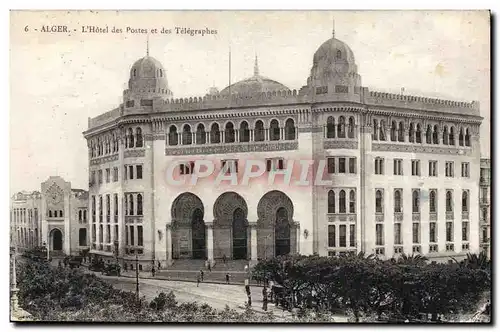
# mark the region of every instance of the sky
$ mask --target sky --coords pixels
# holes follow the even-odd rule
[[[231,83],[252,76],[255,54],[259,59],[260,74],[280,82],[295,90],[306,84],[312,64],[313,54],[323,42],[330,38],[335,24],[335,36],[349,45],[354,53],[363,84],[372,90],[397,93],[404,87],[405,93],[463,101],[479,101],[484,119],[481,128],[481,155],[489,158],[490,142],[490,28],[489,13],[484,11],[327,11],[240,12],[220,11],[191,12],[139,11],[81,11],[33,12],[10,12],[10,193],[22,190],[40,190],[40,183],[53,175],[61,176],[75,188],[88,189],[88,149],[82,134],[87,128],[89,119],[119,106],[133,62],[146,55],[147,33],[136,33],[141,29],[157,29],[158,33],[149,33],[149,54],[161,62],[166,70],[169,86],[175,97],[203,96],[214,85],[221,90],[228,85],[229,75],[228,51],[231,47]],[[216,30],[216,34],[191,36],[176,33],[175,27]],[[108,27],[108,33],[82,33],[82,26]],[[68,26],[70,32],[41,32],[43,26]],[[112,33],[113,27],[123,29],[122,33]],[[169,34],[160,33],[162,28],[173,31]],[[135,32],[125,32],[128,26]]]

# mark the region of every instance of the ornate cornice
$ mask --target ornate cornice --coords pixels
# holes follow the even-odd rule
[[[322,132],[323,130],[323,128],[322,127],[312,126],[302,126],[298,128],[298,132],[301,133],[313,133]]]
[[[356,221],[356,214],[328,214],[328,222],[351,222],[355,223]]]
[[[370,107],[367,111],[367,114],[371,114],[381,116],[397,117],[401,118],[418,119],[428,120],[437,122],[442,121],[456,122],[460,123],[475,124],[481,124],[482,118],[474,115],[466,114],[444,114],[440,112],[428,111],[420,111],[416,110],[414,111],[406,109],[388,109],[383,106],[379,106],[385,108],[383,109]]]
[[[472,153],[472,149],[469,147],[444,147],[428,145],[412,144],[403,144],[381,143],[375,143],[375,141],[372,145],[372,151],[381,151],[400,152],[421,153],[444,154],[457,155],[461,155],[470,156]]]
[[[269,142],[265,142],[239,143],[216,145],[183,146],[176,146],[174,147],[170,146],[165,149],[165,155],[169,156],[182,155],[195,155],[218,154],[235,153],[258,152],[298,150],[298,141]]]
[[[145,149],[141,149],[137,150],[138,149],[133,149],[131,150],[125,150],[124,153],[124,158],[132,157],[136,158],[137,157],[144,157],[145,155]]]
[[[357,149],[358,147],[358,142],[357,140],[353,140],[333,139],[325,139],[323,143],[323,147],[325,150],[330,149]]]
[[[119,157],[118,153],[116,153],[112,155],[95,158],[90,160],[90,165],[97,165],[110,162],[115,161],[119,159]]]

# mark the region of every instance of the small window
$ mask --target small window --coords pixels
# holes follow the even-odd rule
[[[342,54],[340,50],[337,50],[336,54],[336,58],[339,59],[343,58],[342,57]]]
[[[346,173],[346,158],[342,158],[344,157],[340,158],[339,159],[339,173]]]
[[[142,165],[136,165],[136,178],[138,179],[142,179]]]
[[[356,158],[349,158],[349,173],[354,174],[356,173]]]
[[[330,174],[334,174],[335,172],[335,158],[327,158],[327,163],[328,173]]]
[[[429,176],[437,176],[437,161],[429,161]]]
[[[467,162],[463,162],[462,164],[461,175],[462,177],[469,178],[470,176],[469,163]]]
[[[134,179],[134,176],[133,167],[131,164],[129,167],[129,179]]]
[[[446,177],[454,177],[454,163],[449,161],[445,163],[446,167],[445,172]]]

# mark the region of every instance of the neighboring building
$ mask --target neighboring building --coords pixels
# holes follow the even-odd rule
[[[41,244],[40,240],[41,238],[40,218],[41,214],[41,194],[37,191],[31,192],[20,192],[12,196],[11,200],[10,219],[11,217],[10,236],[11,247],[17,242],[18,249],[22,250],[31,249]]]
[[[88,223],[88,192],[84,190],[71,188],[71,183],[66,181],[58,176],[51,176],[49,179],[41,184],[41,193],[42,240],[44,244],[48,243],[51,253],[55,254],[76,255],[83,249],[89,248]]]
[[[401,253],[426,255],[432,260],[446,260],[479,251],[479,207],[472,198],[479,196],[480,147],[479,128],[481,121],[478,102],[463,102],[374,91],[362,86],[354,55],[348,45],[332,36],[315,51],[308,83],[299,90],[293,90],[260,74],[256,58],[253,76],[223,89],[219,94],[214,88],[204,97],[173,99],[162,64],[148,55],[136,61],[131,67],[128,88],[123,94],[123,103],[115,109],[89,120],[89,128],[84,134],[89,146],[89,209],[91,217],[91,253],[111,257],[116,242],[122,261],[133,265],[136,253],[145,270],[153,260],[168,264],[177,259],[257,259],[288,253],[335,255],[350,251],[374,253],[384,257],[392,257]],[[332,185],[290,186],[257,182],[236,186],[200,181],[196,186],[176,186],[166,183],[168,168],[178,162],[175,175],[180,179],[189,178],[193,172],[192,162],[200,159],[212,160],[228,173],[243,173],[246,159],[265,160],[268,174],[273,175],[292,163],[303,159],[327,163],[326,178],[332,181]]]
[[[490,225],[491,207],[490,209],[491,201],[491,160],[482,158],[480,162],[481,167],[480,172],[480,194],[479,198],[480,212],[480,228],[481,226],[480,239],[481,247],[487,254],[490,258],[491,246],[491,230]]]

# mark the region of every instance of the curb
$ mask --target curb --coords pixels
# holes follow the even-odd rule
[[[139,279],[157,280],[174,281],[186,282],[197,283],[197,281],[196,280],[180,278],[169,278],[161,277],[163,278],[153,277],[143,277],[139,276]],[[231,282],[227,283],[223,281],[210,280],[206,280],[202,282],[199,283],[201,284],[205,283],[206,284],[217,284],[228,285],[245,286],[244,283],[239,283]],[[122,277],[134,279],[136,278],[135,276],[121,275],[119,276]],[[251,283],[250,282],[250,286],[257,287],[264,287],[259,285]]]

